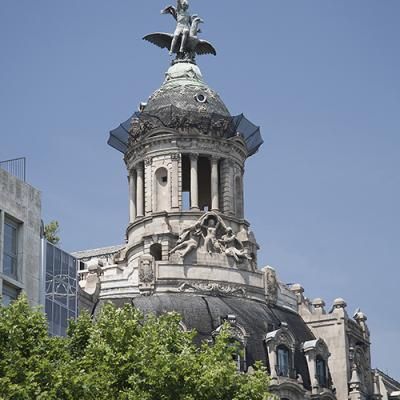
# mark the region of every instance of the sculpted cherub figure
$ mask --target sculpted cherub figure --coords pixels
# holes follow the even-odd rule
[[[201,226],[205,229],[206,235],[203,234],[204,238],[204,245],[208,253],[212,255],[212,252],[221,252],[221,247],[217,235],[219,229],[224,232],[227,229],[222,219],[216,214],[212,212],[208,212],[203,218],[201,222]]]
[[[238,258],[245,258],[252,261],[251,256],[247,252],[242,243],[236,236],[233,232],[232,228],[228,227],[226,231],[226,234],[222,236],[220,240],[221,246],[224,250],[225,254],[234,258],[238,262],[241,260]]]
[[[196,223],[193,227],[187,229],[182,233],[178,239],[177,244],[169,253],[169,255],[179,251],[180,256],[183,258],[190,252],[198,247],[200,239],[202,235],[201,228],[201,223]]]

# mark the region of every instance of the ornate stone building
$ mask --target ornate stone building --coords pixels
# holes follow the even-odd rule
[[[81,305],[95,314],[105,302],[112,301],[118,306],[129,303],[145,312],[159,314],[174,310],[182,315],[182,329],[197,329],[197,341],[212,340],[226,320],[231,326],[232,338],[241,344],[242,350],[236,359],[239,371],[247,372],[257,359],[266,365],[271,377],[271,389],[281,398],[294,400],[303,398],[353,400],[377,399],[390,395],[378,372],[371,369],[369,333],[365,315],[359,312],[352,319],[347,315],[345,302],[341,299],[336,300],[331,311],[326,312],[323,300],[308,301],[300,285],[286,286],[280,282],[274,269],[270,267],[260,268],[257,261],[258,244],[244,213],[243,179],[246,159],[257,152],[262,143],[260,130],[243,116],[232,116],[218,94],[206,84],[195,61],[196,54],[216,54],[211,44],[198,38],[198,24],[202,21],[196,16],[189,16],[187,0],[179,0],[177,8],[169,7],[163,11],[171,14],[179,21],[174,35],[162,34],[147,35],[145,39],[178,55],[166,73],[164,83],[132,117],[111,133],[109,144],[123,153],[128,173],[130,218],[126,233],[126,245],[75,253],[75,257],[81,260]]]

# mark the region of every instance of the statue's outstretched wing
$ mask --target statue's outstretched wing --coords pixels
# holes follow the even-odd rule
[[[146,35],[143,39],[161,48],[165,48],[170,49],[173,37],[171,34],[161,33],[154,33],[152,34]]]
[[[177,9],[173,6],[168,6],[160,12],[163,14],[170,14],[175,18],[173,19],[177,20]]]
[[[195,49],[195,52],[200,55],[212,54],[212,55],[216,56],[217,54],[215,49],[212,45],[212,44],[207,41],[203,40],[200,40]]]

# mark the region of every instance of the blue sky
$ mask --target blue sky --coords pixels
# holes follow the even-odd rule
[[[283,282],[300,282],[305,286],[307,297],[323,297],[329,306],[336,297],[345,297],[351,314],[359,305],[367,315],[372,335],[373,364],[399,379],[400,337],[399,299],[400,197],[400,51],[400,2],[396,0],[295,0],[231,1],[192,0],[190,7],[204,18],[203,37],[212,41],[218,50],[218,57],[199,58],[198,62],[208,83],[219,92],[232,114],[245,113],[248,118],[261,126],[265,144],[246,166],[246,214],[261,246],[260,263],[275,266]],[[0,0],[0,160],[22,156],[28,158],[28,182],[42,190],[44,220],[60,220],[63,247],[70,251],[122,243],[128,219],[126,171],[120,154],[106,145],[108,132],[128,117],[161,83],[169,62],[167,53],[141,40],[146,33],[174,30],[172,18],[158,13],[167,3],[162,0],[140,1],[134,0]]]

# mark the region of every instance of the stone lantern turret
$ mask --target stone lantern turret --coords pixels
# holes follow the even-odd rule
[[[243,135],[236,131],[238,118],[233,118],[218,95],[204,83],[200,70],[195,64],[183,62],[171,66],[167,72],[165,82],[151,97],[140,113],[135,114],[130,121],[129,136],[124,159],[127,167],[129,179],[130,222],[127,231],[128,244],[131,249],[128,253],[129,263],[134,263],[141,254],[152,254],[157,261],[179,260],[185,262],[188,251],[181,257],[184,246],[174,251],[178,239],[180,235],[201,220],[201,236],[208,236],[206,231],[211,219],[218,228],[216,240],[203,255],[198,254],[197,261],[230,265],[237,264],[249,270],[255,269],[256,249],[254,236],[248,234],[248,224],[244,219],[243,178],[244,164],[250,153]],[[218,242],[226,233],[231,239],[231,256],[222,253]],[[236,238],[239,232],[242,240]]]

